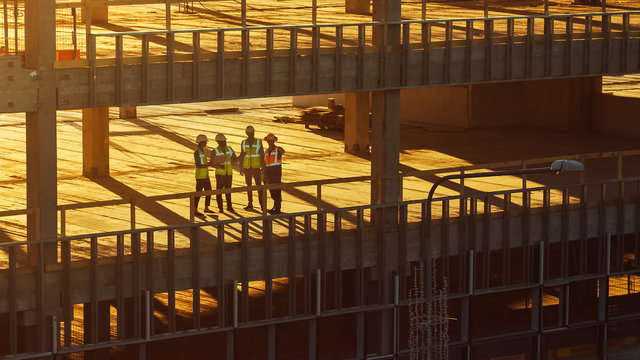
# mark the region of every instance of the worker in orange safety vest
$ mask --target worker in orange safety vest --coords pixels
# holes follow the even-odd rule
[[[265,184],[280,184],[282,176],[282,157],[286,151],[282,147],[274,145],[278,138],[273,133],[269,133],[264,139],[268,143],[268,147],[265,151],[264,159],[265,165]],[[270,189],[270,193],[274,203],[273,208],[267,211],[272,214],[277,214],[281,213],[282,191],[281,189]]]

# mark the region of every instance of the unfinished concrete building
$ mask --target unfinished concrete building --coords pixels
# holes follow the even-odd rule
[[[606,148],[601,136],[640,137],[637,123],[640,100],[602,93],[602,77],[640,73],[640,11],[630,10],[631,3],[514,2],[413,2],[397,0],[348,0],[334,4],[321,0],[184,2],[147,0],[3,0],[0,113],[23,117],[17,128],[2,123],[3,140],[18,129],[25,142],[6,144],[3,157],[23,166],[27,175],[13,182],[0,179],[7,200],[12,186],[24,186],[24,207],[3,202],[0,217],[24,222],[25,235],[0,242],[0,358],[279,359],[639,359],[640,177],[636,167],[640,150],[630,142],[622,148]],[[354,167],[335,154],[322,160],[319,172],[336,176],[252,187],[258,190],[280,187],[306,201],[307,207],[271,217],[265,212],[226,218],[194,218],[194,192],[164,190],[152,195],[115,181],[111,153],[116,135],[147,135],[150,128],[176,143],[185,140],[157,120],[130,122],[142,127],[110,130],[110,107],[123,119],[136,119],[143,107],[260,98],[344,95],[345,124],[336,141],[370,170],[346,177],[338,169]],[[418,130],[401,130],[402,123],[448,129],[485,129],[481,136],[490,140],[502,126],[537,127],[549,130],[538,135],[527,156],[518,158],[517,146],[492,148],[497,153],[513,152],[512,160],[413,168],[402,164],[403,142],[413,136],[412,150],[431,149]],[[63,143],[81,147],[81,175],[120,196],[109,198],[77,197],[61,205],[59,191],[69,150]],[[572,135],[585,151],[561,154],[586,165],[586,171],[570,172],[573,161],[551,164],[556,131]],[[131,141],[141,176],[162,149]],[[79,110],[75,136],[59,130],[68,110]],[[163,202],[182,201],[183,215],[171,218]],[[216,127],[245,129],[240,116]],[[191,170],[190,163],[169,168],[164,174]],[[489,151],[469,143],[468,153]],[[140,224],[142,216],[154,217],[158,222]],[[3,236],[10,233],[10,221],[3,220]],[[247,188],[207,191],[245,193]],[[200,131],[195,125],[184,133],[194,137]],[[25,159],[13,158],[12,149],[25,153]],[[91,186],[77,191],[91,194]]]

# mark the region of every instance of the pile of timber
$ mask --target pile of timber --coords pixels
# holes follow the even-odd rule
[[[308,130],[312,125],[320,129],[344,131],[344,115],[345,111],[343,105],[337,105],[334,98],[328,98],[328,107],[318,106],[314,106],[303,109],[298,117],[279,116],[275,116],[274,121],[285,123],[303,123]]]

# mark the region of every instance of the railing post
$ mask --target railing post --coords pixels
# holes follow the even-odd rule
[[[51,319],[51,350],[53,354],[58,354],[59,334],[57,320],[57,316],[52,316]]]
[[[528,175],[524,174],[522,176],[522,190],[525,191],[527,187],[527,176]],[[527,160],[522,160],[522,168],[523,170],[527,168]]]
[[[316,186],[317,196],[317,207],[316,207],[318,211],[321,211],[322,207],[322,189],[321,184],[317,184]]]
[[[262,214],[263,216],[267,216],[267,207],[268,209],[267,202],[267,185],[268,184],[264,183],[261,186],[262,190],[259,194],[261,205]]]
[[[66,235],[66,211],[64,207],[61,207],[60,210],[60,235],[61,237],[65,237]]]
[[[87,36],[87,58],[89,66],[89,89],[88,93],[89,99],[88,98],[89,107],[95,107],[96,105],[96,53],[96,36],[92,34],[88,33]],[[86,8],[88,9],[91,7],[87,6]],[[88,27],[90,30],[90,25]],[[89,20],[86,21],[89,22]]]
[[[135,198],[131,198],[130,201],[130,214],[131,230],[135,230],[136,223],[135,206]]]
[[[238,281],[234,279],[232,284],[233,288],[233,327],[236,328],[238,327]]]
[[[195,202],[194,195],[191,195],[189,198],[190,205],[188,206],[190,207],[189,212],[189,218],[191,223],[193,223],[195,219]]]

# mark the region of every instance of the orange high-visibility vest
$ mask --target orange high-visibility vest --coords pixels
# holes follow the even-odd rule
[[[282,164],[282,157],[278,158],[278,147],[275,147],[275,151],[271,152],[265,152],[265,163],[266,167],[279,166],[283,165]]]

